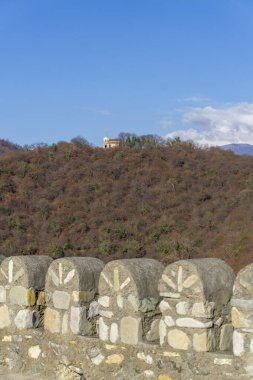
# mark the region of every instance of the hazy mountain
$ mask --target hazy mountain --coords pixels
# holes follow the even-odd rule
[[[247,144],[230,144],[226,145],[220,146],[221,149],[226,150],[230,150],[234,152],[235,154],[240,155],[253,155],[253,145]]]

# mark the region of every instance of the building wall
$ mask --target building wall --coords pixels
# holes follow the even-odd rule
[[[253,265],[247,266],[236,277],[230,267],[223,260],[213,259],[182,260],[165,267],[156,260],[144,259],[115,260],[105,265],[99,260],[92,258],[64,258],[53,261],[43,256],[16,256],[2,260],[0,270],[0,368],[17,372],[42,373],[57,379],[80,380],[114,379],[119,380],[148,379],[165,380],[218,379],[253,379],[253,294]]]

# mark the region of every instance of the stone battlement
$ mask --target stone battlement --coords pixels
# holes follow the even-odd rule
[[[21,370],[54,374],[53,379],[103,379],[114,378],[118,380],[139,379],[175,380],[180,379],[253,379],[253,264],[246,267],[235,276],[232,269],[222,260],[212,259],[181,260],[165,267],[158,261],[151,259],[129,259],[112,261],[105,265],[101,260],[89,257],[71,257],[54,260],[45,256],[17,256],[8,258],[0,257],[0,331],[1,345],[0,356],[2,365],[11,370]]]

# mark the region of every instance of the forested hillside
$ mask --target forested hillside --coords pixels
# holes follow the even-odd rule
[[[9,255],[17,255],[48,254],[55,258],[67,255],[93,255],[106,261],[117,258],[153,257],[167,263],[184,258],[217,256],[224,259],[237,270],[253,260],[253,158],[236,156],[232,153],[216,149],[208,150],[198,149],[191,144],[176,142],[167,147],[125,148],[106,150],[81,144],[60,143],[47,148],[38,148],[34,150],[20,150],[0,157],[0,254]]]

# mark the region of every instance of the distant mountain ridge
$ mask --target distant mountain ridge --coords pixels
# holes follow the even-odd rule
[[[235,154],[240,155],[253,155],[253,145],[249,144],[227,144],[219,147],[223,150],[229,151],[230,150],[234,152]]]

